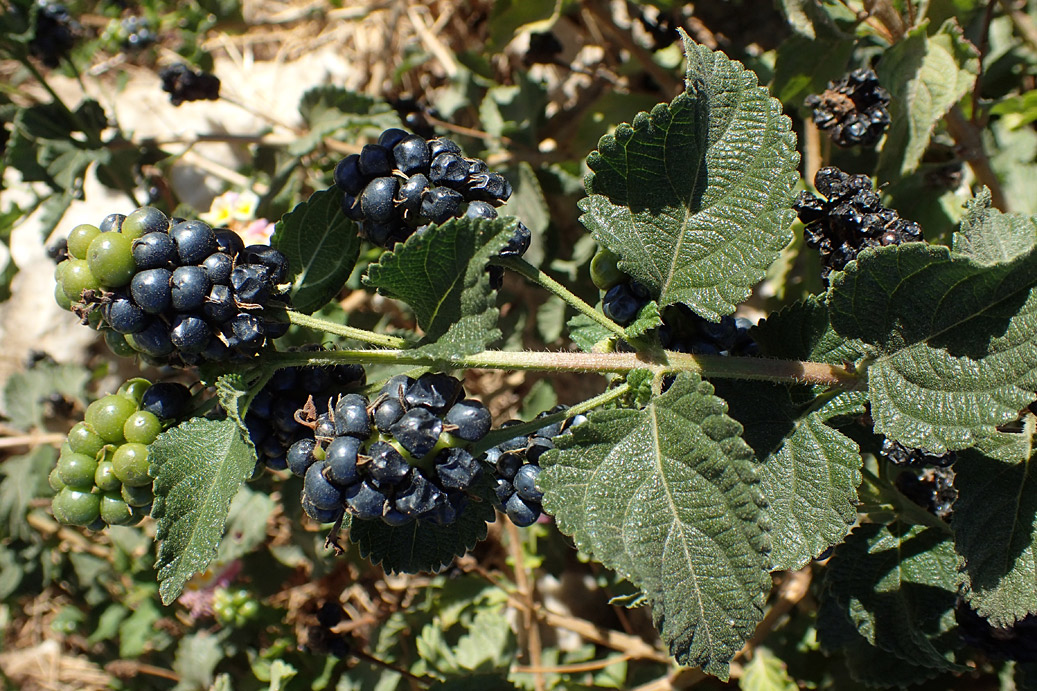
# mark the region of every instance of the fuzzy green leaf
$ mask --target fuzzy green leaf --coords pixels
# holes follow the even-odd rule
[[[670,651],[681,664],[700,666],[708,673],[727,678],[728,663],[753,632],[761,618],[764,598],[770,587],[766,503],[759,486],[759,471],[751,450],[740,437],[741,427],[727,415],[725,402],[713,395],[713,387],[695,376],[680,375],[667,392],[651,401],[645,409],[612,409],[591,413],[589,422],[556,439],[558,449],[544,455],[539,485],[545,491],[544,509],[555,516],[561,531],[573,537],[577,546],[645,592],[653,608],[653,617]]]
[[[967,205],[967,212],[961,223],[960,231],[954,235],[953,250],[972,258],[978,263],[990,265],[1009,262],[1032,250],[1037,242],[1037,218],[1015,214],[1004,214],[992,207],[991,192],[985,187]]]
[[[956,19],[951,18],[934,35],[928,35],[928,23],[924,22],[909,32],[908,36],[885,51],[877,69],[879,80],[891,94],[891,125],[881,152],[878,174],[879,181],[892,181],[908,175],[915,170],[929,144],[935,126],[956,103],[971,90],[979,70],[978,51],[965,37]]]
[[[603,344],[613,337],[613,333],[600,324],[584,314],[577,314],[570,318],[567,324],[570,339],[582,350],[586,352],[593,352],[599,344]]]
[[[324,139],[346,129],[368,128],[375,132],[400,125],[399,118],[386,102],[332,85],[324,85],[311,88],[303,94],[299,107],[300,114],[308,126],[308,131],[289,145],[289,153],[296,156],[304,155],[316,149]]]
[[[335,188],[316,192],[307,200],[298,204],[277,223],[271,243],[287,257],[292,275],[292,304],[295,310],[309,314],[319,309],[338,294],[348,279],[358,258],[361,243],[356,224],[344,216],[340,207],[342,193]]]
[[[961,556],[965,597],[979,614],[989,619],[994,626],[1008,626],[1028,614],[1037,613],[1037,455],[1034,450],[1034,418],[1030,416],[1023,434],[1007,434],[986,440],[979,446],[962,453],[955,463],[955,486],[958,492],[952,520],[957,551]]]
[[[739,681],[739,687],[741,691],[798,691],[799,687],[790,677],[783,661],[773,654],[767,648],[759,647],[754,652],[752,660],[744,667],[743,675]]]
[[[683,34],[687,59],[686,90],[669,104],[661,104],[601,138],[598,149],[589,156],[588,197],[581,201],[582,222],[600,243],[620,257],[619,268],[649,288],[662,307],[681,301],[706,318],[717,320],[742,302],[791,238],[791,196],[798,175],[795,136],[779,102],[757,85],[757,76],[737,62],[697,44]]]
[[[163,604],[169,604],[179,596],[187,580],[205,568],[215,554],[225,525],[231,500],[255,469],[256,456],[252,445],[244,439],[240,425],[232,419],[218,420],[193,418],[163,433],[149,448],[155,498],[152,515],[158,522],[157,538],[161,541],[156,564]]]
[[[980,438],[994,433],[996,426],[1016,419],[1018,412],[1033,400],[1037,385],[1037,298],[1032,289],[1037,281],[1037,249],[1023,255],[1011,262],[987,267],[943,247],[914,243],[865,251],[841,273],[834,275],[830,291],[831,322],[841,336],[866,342],[874,349],[875,357],[868,370],[869,394],[876,432],[913,447],[921,447],[937,453],[971,446]]]
[[[90,378],[90,371],[79,365],[65,365],[48,362],[41,362],[32,368],[12,374],[5,384],[3,391],[3,407],[10,424],[15,428],[25,431],[43,428],[45,413],[44,403],[49,396],[57,394],[79,401],[85,400],[85,387]]]
[[[488,478],[484,478],[476,489],[483,501],[470,501],[454,523],[447,525],[439,525],[426,521],[415,521],[402,526],[390,526],[379,520],[367,520],[351,519],[348,513],[342,527],[348,529],[350,540],[358,545],[361,555],[382,566],[387,573],[403,573],[436,572],[450,564],[455,557],[464,555],[487,535],[487,523],[495,521],[494,509],[488,498],[491,491]]]
[[[425,336],[419,346],[426,353],[443,359],[478,352],[500,338],[497,322],[499,311],[495,304],[495,292],[490,285],[487,265],[499,252],[517,225],[517,220],[511,217],[502,217],[491,221],[482,219],[452,219],[419,235],[415,235],[382,256],[379,262],[369,267],[364,278],[365,284],[390,297],[402,300],[410,305]]]
[[[939,671],[966,671],[953,662],[953,650],[960,645],[954,613],[957,599],[957,560],[949,534],[936,528],[921,526],[866,524],[855,529],[843,545],[838,546],[828,564],[825,583],[826,605],[834,602],[868,644],[882,649],[902,661]]]

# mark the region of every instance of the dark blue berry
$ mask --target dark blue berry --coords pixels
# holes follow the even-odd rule
[[[202,312],[207,319],[216,324],[221,324],[233,318],[238,311],[231,288],[225,285],[214,285],[211,289],[207,298],[202,307]]]
[[[446,412],[463,393],[462,385],[460,381],[448,375],[436,373],[427,373],[422,375],[409,387],[404,396],[404,401],[407,407],[422,407],[426,408],[438,416]]]
[[[378,177],[369,182],[360,196],[360,203],[365,219],[380,223],[386,223],[394,217],[395,211],[394,199],[397,187],[397,180],[392,177]]]
[[[423,197],[429,187],[429,182],[425,175],[419,174],[414,174],[405,182],[400,186],[397,194],[399,207],[406,215],[407,218],[419,215]]]
[[[370,475],[371,481],[374,485],[384,490],[396,486],[404,480],[410,470],[410,466],[400,453],[389,443],[378,441],[373,443],[368,451],[371,460],[365,465],[366,472]]]
[[[456,426],[455,430],[450,430],[451,435],[462,440],[472,442],[482,439],[489,432],[492,422],[490,412],[481,402],[467,399],[456,402],[447,412],[444,421],[447,425]]]
[[[220,252],[216,252],[207,257],[202,264],[209,276],[211,283],[216,284],[227,285],[234,262],[230,255]]]
[[[378,139],[377,144],[391,151],[400,141],[409,136],[410,133],[398,128],[388,128],[381,133]]]
[[[495,205],[501,204],[509,199],[512,193],[511,184],[502,176],[495,173],[479,173],[468,176],[467,189],[471,198],[488,202]]]
[[[499,253],[500,257],[519,256],[524,254],[529,248],[531,241],[531,231],[520,221],[515,230]]]
[[[335,434],[335,427],[329,415],[326,413],[319,416],[314,429],[314,435],[318,438],[334,438]]]
[[[533,436],[529,441],[526,451],[526,458],[531,463],[538,464],[541,456],[548,450],[556,447],[551,439],[541,436]]]
[[[143,270],[171,266],[177,259],[176,247],[172,239],[168,234],[156,232],[144,235],[134,240],[132,244],[132,255],[139,271]]]
[[[458,155],[463,154],[460,146],[450,139],[439,137],[428,141],[428,146],[431,158],[434,159],[443,153],[450,153]]]
[[[464,216],[470,218],[491,220],[498,217],[498,213],[493,206],[486,202],[477,200],[470,202]]]
[[[263,323],[255,316],[247,313],[240,313],[228,322],[227,343],[229,347],[244,351],[253,351],[261,347],[264,337]]]
[[[165,358],[174,352],[174,346],[171,340],[168,327],[159,319],[153,319],[144,328],[131,336],[135,349],[144,354],[156,358]]]
[[[406,412],[400,420],[391,427],[392,436],[410,453],[417,458],[422,458],[434,448],[442,431],[443,425],[442,420],[430,411],[423,408],[415,408]]]
[[[244,248],[244,243],[240,235],[233,231],[228,229],[217,229],[215,233],[218,251],[226,254],[235,259]]]
[[[102,232],[120,232],[122,224],[126,217],[124,214],[113,213],[107,216],[102,220],[98,227]],[[161,230],[164,231],[168,228],[168,220],[162,214],[162,225]],[[146,233],[155,231],[149,230],[145,230]]]
[[[316,447],[316,442],[312,439],[301,439],[293,444],[289,449],[286,456],[287,466],[294,475],[301,477],[305,475],[307,469],[317,461],[313,453]],[[329,465],[328,463],[330,477],[330,462]]]
[[[230,285],[233,290],[235,297],[239,302],[247,304],[264,304],[268,299],[272,290],[272,285],[268,279],[264,268],[253,265],[242,265],[233,269],[230,275]]]
[[[440,452],[436,458],[435,472],[441,486],[448,489],[463,490],[469,487],[481,474],[482,468],[479,462],[466,450],[462,448],[448,448]]]
[[[395,375],[386,381],[380,391],[380,395],[384,395],[391,398],[395,398],[402,403],[404,401],[406,394],[410,387],[414,384],[415,380],[407,375]]]
[[[537,489],[535,484],[541,470],[539,466],[527,464],[521,467],[515,475],[513,483],[518,495],[528,502],[540,503],[543,498],[543,493]]]
[[[186,414],[191,398],[190,390],[182,384],[171,382],[160,382],[153,385],[146,390],[141,400],[140,409],[154,414],[161,420],[176,420],[182,418]]]
[[[171,278],[171,305],[174,310],[180,312],[196,311],[201,309],[212,287],[208,272],[200,266],[182,266],[173,270]]]
[[[181,265],[200,264],[207,257],[217,250],[217,246],[215,233],[211,227],[200,221],[185,221],[172,227],[169,232],[176,245],[179,258]]]
[[[250,245],[242,251],[240,261],[249,264],[265,267],[268,280],[275,284],[283,283],[288,278],[288,265],[287,258],[278,249],[265,245]]]
[[[318,509],[334,509],[340,507],[343,502],[342,492],[328,481],[323,475],[324,463],[319,462],[311,464],[305,473],[303,491],[305,497]]]
[[[332,374],[330,369],[322,366],[307,366],[298,370],[297,374],[298,382],[297,387],[308,392],[315,392],[323,390],[329,387],[332,382]]]
[[[131,280],[130,291],[134,301],[146,312],[150,314],[158,314],[169,309],[171,302],[171,289],[170,284],[172,273],[166,269],[157,268],[137,272]]]
[[[360,479],[357,466],[358,455],[362,448],[362,441],[354,437],[335,437],[330,443],[326,451],[326,466],[328,470],[328,477],[333,483],[343,487],[354,484]]]
[[[366,177],[361,172],[358,165],[360,157],[358,154],[351,154],[340,161],[334,171],[334,182],[342,191],[355,197],[359,195],[367,181]]]
[[[494,495],[502,508],[506,505],[511,496],[515,493],[514,487],[509,480],[502,478],[496,478],[494,489]]]
[[[633,321],[644,304],[635,297],[627,283],[620,283],[610,289],[603,298],[602,308],[604,315],[621,325],[626,325]]]
[[[416,518],[435,509],[437,505],[446,500],[446,496],[419,472],[415,471],[411,474],[409,484],[396,494],[395,506],[398,510],[408,516]]]
[[[363,147],[361,151],[358,163],[358,167],[361,173],[369,179],[384,176],[391,176],[394,164],[389,150],[384,147],[377,144],[368,144]]]
[[[461,156],[451,153],[443,153],[438,155],[432,160],[429,177],[430,181],[434,184],[457,188],[462,186],[465,182],[469,173],[469,165]]]
[[[347,435],[365,439],[371,435],[371,424],[370,417],[367,411],[367,399],[359,394],[349,394],[340,398],[335,406],[335,430],[337,435]]]
[[[387,398],[378,405],[374,410],[372,417],[376,427],[381,433],[389,433],[391,427],[403,416],[405,411],[404,407],[398,398]]]
[[[357,197],[343,192],[341,200],[341,207],[344,214],[348,219],[359,222],[364,220],[364,216]]]
[[[212,332],[205,320],[200,317],[192,315],[180,315],[174,319],[169,333],[170,339],[180,353],[193,354],[200,353],[205,350],[212,336]]]
[[[364,481],[348,487],[345,492],[345,497],[350,509],[358,518],[368,520],[379,518],[383,515],[385,508],[386,496],[368,482]]]
[[[518,470],[523,464],[523,460],[520,454],[513,452],[508,452],[503,454],[497,459],[496,466],[498,476],[511,481],[516,475]]]
[[[342,506],[331,509],[321,509],[313,505],[304,495],[302,499],[301,505],[304,511],[310,518],[319,523],[334,523],[342,516],[343,512]]]
[[[431,156],[428,144],[424,138],[416,135],[410,135],[397,143],[393,150],[393,156],[398,170],[406,175],[427,174],[430,166]]]
[[[440,224],[458,215],[463,198],[459,192],[446,187],[437,187],[430,190],[423,199],[421,206],[421,216],[427,218],[432,223]]]
[[[517,492],[510,497],[505,506],[505,511],[510,520],[518,527],[526,527],[536,522],[540,515],[540,507],[524,500]]]
[[[118,294],[112,296],[110,301],[103,306],[103,315],[105,320],[112,329],[123,334],[129,334],[138,332],[146,326],[148,320],[144,311],[126,295]]]

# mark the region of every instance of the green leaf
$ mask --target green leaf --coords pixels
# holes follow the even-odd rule
[[[739,63],[695,43],[683,33],[688,66],[685,91],[668,104],[657,105],[650,113],[638,113],[631,125],[621,124],[612,135],[604,136],[586,161],[593,172],[587,179],[588,198],[581,200],[582,222],[600,243],[620,257],[619,267],[651,290],[663,307],[680,301],[713,321],[730,312],[749,295],[753,285],[763,278],[767,267],[790,240],[792,190],[798,178],[796,139],[778,101],[757,85],[757,77]]]
[[[463,677],[435,683],[428,687],[429,691],[517,691],[517,687],[507,680],[507,673],[495,673],[467,675]]]
[[[43,404],[48,397],[54,394],[65,396],[78,401],[85,401],[86,385],[90,378],[90,372],[80,365],[63,365],[50,362],[40,362],[30,369],[12,374],[3,388],[4,409],[11,425],[23,431],[43,428],[45,411]]]
[[[229,507],[226,525],[226,535],[219,545],[216,562],[226,564],[251,553],[266,539],[267,521],[279,503],[265,493],[253,491],[244,485],[234,496]]]
[[[965,671],[969,669],[953,663],[953,650],[961,645],[954,615],[957,598],[957,560],[949,534],[936,528],[921,526],[866,524],[856,528],[842,545],[836,548],[826,570],[825,598],[834,602],[868,644],[882,649],[902,661],[939,671]]]
[[[454,648],[454,653],[458,667],[471,672],[488,672],[507,668],[518,654],[515,637],[507,620],[500,609],[484,609],[477,612],[465,635],[461,636]]]
[[[964,36],[955,19],[950,19],[933,35],[927,35],[928,22],[924,22],[909,32],[907,36],[885,51],[877,69],[879,80],[891,94],[891,125],[881,152],[877,176],[881,182],[888,182],[910,174],[917,166],[931,139],[935,126],[960,99],[971,91],[979,70],[978,51]]]
[[[212,683],[216,666],[225,655],[224,647],[220,638],[207,632],[202,631],[182,637],[172,667],[179,676],[179,682],[173,691],[200,691],[209,688]]]
[[[1006,434],[984,441],[980,446],[961,453],[955,464],[955,487],[958,493],[952,518],[956,547],[963,561],[961,572],[965,597],[976,611],[996,626],[1008,626],[1024,616],[1037,612],[1037,460],[1034,449],[1034,416],[1028,416],[1023,434]]]
[[[469,354],[481,351],[502,336],[496,324],[499,312],[495,304],[495,291],[491,288],[486,266],[499,252],[517,225],[517,220],[512,217],[493,219],[452,219],[419,235],[412,235],[406,242],[383,254],[378,263],[369,266],[364,278],[365,284],[388,296],[404,301],[413,309],[419,325],[426,333],[420,347],[425,353],[448,360],[452,356]]]
[[[987,267],[942,247],[913,243],[862,252],[846,271],[833,276],[829,297],[832,325],[841,336],[869,343],[875,352],[868,371],[869,395],[875,431],[912,447],[921,447],[936,453],[971,446],[980,438],[994,433],[997,426],[1013,420],[1033,399],[1037,384],[1037,298],[1031,289],[1037,280],[1037,249],[1011,262]]]
[[[861,345],[842,337],[831,328],[828,306],[814,295],[769,315],[752,330],[752,335],[765,356],[781,359],[796,359],[835,364],[856,361],[863,354]]]
[[[282,660],[278,659],[271,664],[270,671],[270,680],[269,691],[283,691],[288,681],[298,674],[298,670],[293,666],[287,663]]]
[[[155,497],[152,515],[158,522],[157,538],[161,541],[156,562],[162,602],[167,605],[179,596],[185,583],[196,573],[203,571],[215,554],[221,537],[231,501],[245,480],[252,476],[256,462],[255,450],[244,438],[238,423],[230,419],[216,421],[199,418],[193,418],[161,434],[149,448]]]
[[[615,409],[592,412],[589,422],[556,439],[559,448],[544,455],[539,485],[545,492],[544,509],[556,517],[560,531],[573,537],[577,546],[645,592],[653,607],[653,617],[671,653],[682,664],[701,667],[708,673],[727,678],[728,662],[750,637],[761,618],[764,598],[770,587],[766,509],[752,450],[740,438],[741,427],[727,415],[725,402],[713,395],[713,387],[695,376],[680,375],[667,392],[651,401],[643,410]]]
[[[605,342],[613,336],[612,332],[600,324],[584,314],[575,314],[567,323],[571,340],[584,352],[591,352],[597,350],[596,346]]]
[[[790,108],[803,109],[803,101],[808,95],[822,92],[830,81],[840,78],[846,71],[846,67],[854,47],[854,42],[840,37],[811,39],[803,36],[794,36],[784,41],[778,49],[775,64],[775,71],[771,89],[775,96]]]
[[[299,107],[300,114],[308,126],[308,131],[292,143],[288,149],[290,154],[298,156],[310,153],[320,146],[324,138],[334,136],[342,130],[367,128],[376,131],[400,125],[399,118],[390,106],[385,102],[332,85],[312,87],[303,94]]]
[[[742,676],[739,680],[739,690],[744,691],[798,691],[799,687],[790,677],[784,663],[766,648],[757,647],[754,652],[752,660],[744,667]]]
[[[1004,214],[991,206],[991,194],[989,188],[983,187],[975,198],[967,203],[967,212],[961,223],[960,231],[955,233],[952,246],[954,251],[970,257],[978,263],[987,265],[1009,262],[1032,250],[1037,243],[1037,218],[1014,214]]]
[[[456,556],[462,556],[487,536],[487,523],[495,521],[494,509],[488,498],[491,489],[485,476],[476,490],[482,501],[471,500],[454,523],[449,525],[439,525],[426,521],[415,521],[402,526],[390,526],[379,520],[363,520],[346,518],[350,540],[358,545],[361,555],[391,573],[435,572],[450,564]]]
[[[309,314],[319,309],[336,296],[348,279],[359,255],[361,242],[356,224],[341,212],[341,193],[336,187],[316,192],[307,200],[298,204],[277,223],[271,243],[287,257],[292,274],[292,304],[294,309]]]
[[[48,474],[55,464],[58,454],[56,449],[47,445],[39,445],[25,455],[5,458],[0,468],[0,536],[30,541],[37,534],[26,519],[33,500],[40,496],[49,496],[50,490],[47,481]]]
[[[664,324],[659,311],[658,305],[653,301],[643,307],[638,314],[636,319],[625,328],[624,333],[625,339],[630,340],[638,339],[643,337],[651,331]]]

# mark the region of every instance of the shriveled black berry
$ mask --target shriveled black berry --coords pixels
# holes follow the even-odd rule
[[[461,187],[465,182],[469,172],[469,165],[460,155],[446,152],[437,156],[432,160],[429,177],[432,183],[438,185],[445,185],[452,188]]]
[[[288,264],[286,256],[275,248],[265,245],[251,245],[242,249],[240,261],[250,264],[265,267],[267,280],[275,284],[283,283],[288,278]]]
[[[437,187],[430,190],[424,197],[421,207],[421,216],[426,218],[432,223],[442,223],[458,214],[463,198],[460,193],[452,189],[444,187]]]
[[[170,101],[174,106],[178,106],[187,101],[214,100],[219,99],[220,82],[219,78],[208,72],[192,70],[189,66],[183,63],[178,63],[163,68],[159,73],[163,91],[170,93]],[[139,43],[141,39],[139,34],[130,34],[130,39],[134,39]]]
[[[824,92],[818,95],[809,95],[803,104],[813,110],[813,122],[822,130],[829,131],[834,142],[839,146],[848,147],[857,145],[870,146],[876,143],[890,123],[888,108],[890,101],[890,94],[879,85],[876,74],[870,69],[862,68],[853,71],[836,81],[829,82]]]
[[[406,412],[400,420],[391,427],[392,436],[410,453],[417,458],[425,457],[435,447],[443,428],[442,420],[430,411],[424,408],[415,408]]]

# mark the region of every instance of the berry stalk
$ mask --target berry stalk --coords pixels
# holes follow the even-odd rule
[[[407,343],[404,339],[392,336],[380,334],[358,328],[332,322],[308,315],[289,310],[286,312],[288,320],[292,323],[303,327],[341,336],[380,347],[397,349],[405,347]]]

